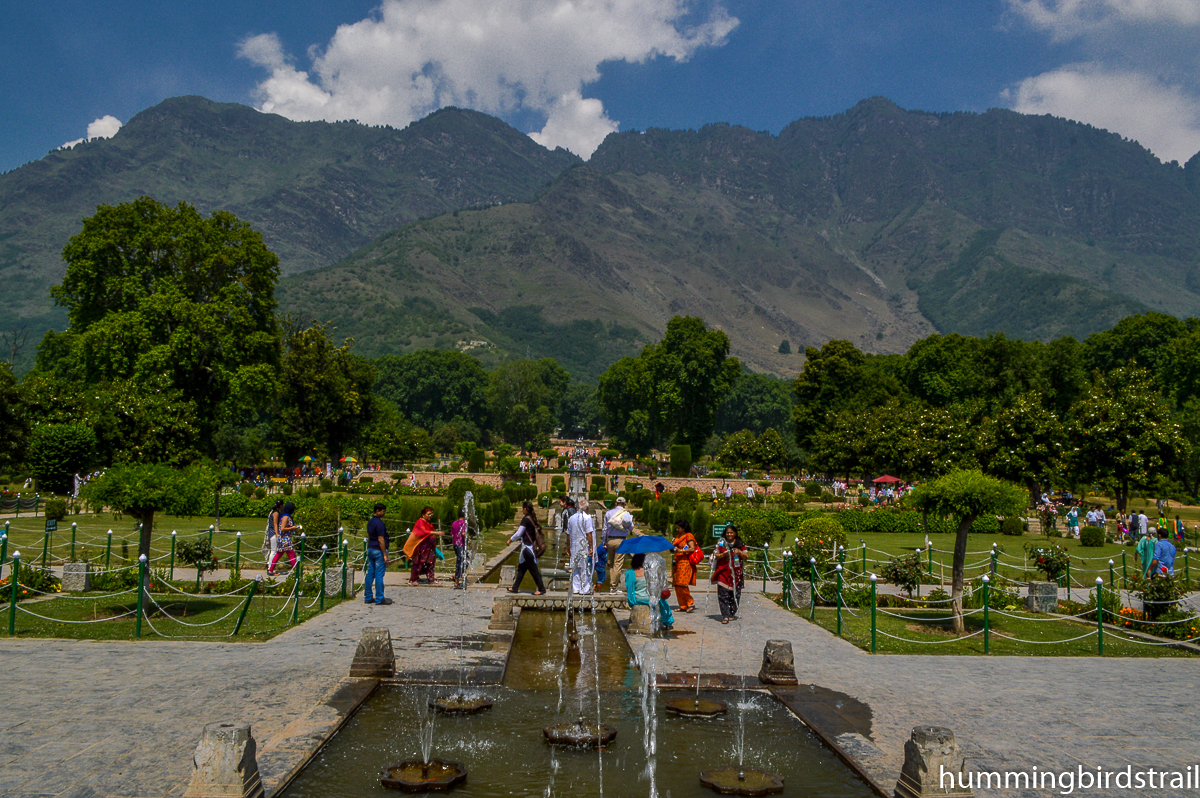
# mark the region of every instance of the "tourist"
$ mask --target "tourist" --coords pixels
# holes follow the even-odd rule
[[[365,604],[390,605],[393,601],[384,596],[384,576],[388,562],[387,551],[390,541],[383,518],[387,507],[382,503],[375,503],[373,513],[367,524],[367,563],[363,591]]]
[[[672,579],[681,612],[690,613],[694,611],[695,602],[690,592],[690,586],[696,584],[697,565],[703,557],[700,547],[690,528],[690,523],[685,519],[680,519],[675,522],[674,557]]]
[[[571,589],[574,594],[587,595],[593,593],[593,554],[595,550],[595,527],[593,519],[589,512],[587,499],[580,499],[579,508],[568,520],[568,561],[571,565]]]
[[[1150,568],[1151,578],[1174,577],[1174,564],[1177,552],[1175,547],[1169,539],[1169,529],[1164,527],[1158,530],[1158,541],[1154,548]]]
[[[295,504],[289,501],[281,508],[277,523],[276,537],[277,541],[276,549],[269,564],[268,575],[274,576],[276,565],[282,553],[287,552],[290,566],[294,568],[297,560],[292,541],[292,531],[300,528],[293,523],[293,514],[295,510]]]
[[[467,555],[467,524],[464,511],[460,508],[457,514],[457,518],[451,526],[451,539],[456,558],[454,584],[456,588],[466,589],[466,575],[468,566]]]
[[[1137,515],[1140,534],[1143,536],[1149,535],[1149,520],[1144,511]]]
[[[1179,515],[1175,515],[1175,526],[1176,540],[1180,543],[1185,543],[1186,528]]]
[[[731,498],[733,493],[732,484],[726,484],[725,491],[725,502],[727,506],[731,504]]]
[[[644,567],[646,553],[637,553],[632,555],[631,569],[624,573],[626,597],[630,608],[636,605],[650,606],[649,586]],[[660,623],[665,630],[669,631],[673,628],[674,620],[667,599],[671,593],[665,588],[658,600]]]
[[[1079,538],[1079,516],[1077,508],[1071,506],[1066,515],[1066,522],[1068,534],[1077,539]]]
[[[263,549],[264,560],[270,572],[272,559],[278,548],[278,534],[279,520],[284,503],[282,499],[276,501],[269,515],[264,536]]]
[[[538,565],[537,556],[533,548],[540,530],[540,526],[537,521],[534,505],[529,501],[525,501],[522,506],[524,514],[518,528],[510,538],[510,542],[517,542],[521,543],[515,582],[506,590],[511,593],[516,593],[527,571],[531,574],[537,587],[536,596],[545,595],[546,591]]]
[[[1139,564],[1142,578],[1147,578],[1149,574],[1151,562],[1153,561],[1155,547],[1155,543],[1150,533],[1154,531],[1152,527],[1151,529],[1143,529],[1141,536],[1135,548],[1135,557]]]
[[[711,580],[717,584],[718,599],[722,617],[722,623],[726,624],[731,620],[735,620],[740,608],[740,595],[744,581],[742,567],[745,557],[745,547],[737,534],[737,527],[731,524],[726,526],[722,537],[713,556],[713,571]]]
[[[633,516],[626,508],[626,500],[623,496],[616,499],[616,505],[605,514],[603,527],[610,579],[610,592],[618,592],[624,563],[624,554],[616,552],[620,545],[633,531]]]
[[[410,585],[420,585],[419,576],[425,575],[429,585],[438,584],[434,572],[436,557],[434,550],[437,542],[438,536],[432,524],[434,510],[427,506],[422,509],[420,516],[412,529],[404,547],[404,551],[411,561]]]

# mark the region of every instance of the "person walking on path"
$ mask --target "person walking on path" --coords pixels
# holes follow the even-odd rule
[[[512,586],[506,590],[511,593],[516,593],[527,571],[532,575],[537,589],[535,596],[545,595],[546,591],[538,565],[538,559],[534,549],[540,529],[533,504],[529,501],[525,501],[522,506],[524,514],[518,528],[510,538],[510,542],[520,542],[520,551],[515,581]]]
[[[568,519],[568,560],[570,567],[573,593],[581,595],[591,594],[593,590],[593,558],[595,550],[595,525],[592,517],[588,511],[588,501],[582,498],[579,503],[579,510]]]
[[[292,516],[295,511],[295,503],[287,502],[280,510],[277,520],[276,536],[277,540],[276,549],[271,559],[268,570],[268,575],[275,576],[275,568],[282,553],[286,550],[289,560],[290,567],[294,568],[297,560],[292,541],[292,531],[299,528],[293,522]]]
[[[438,584],[434,573],[435,557],[434,551],[438,536],[432,524],[434,513],[432,507],[426,506],[422,510],[404,546],[404,551],[411,561],[410,585],[418,585],[420,576],[425,575],[429,585]]]
[[[388,605],[393,601],[384,596],[384,574],[389,561],[387,552],[390,541],[383,518],[386,512],[386,506],[381,503],[375,503],[372,517],[368,520],[367,529],[368,544],[367,549],[367,565],[363,591],[365,604]]]
[[[459,508],[457,518],[451,526],[451,538],[456,558],[455,567],[455,579],[454,584],[456,588],[466,588],[466,574],[468,565],[467,558],[467,548],[465,512]]]
[[[617,552],[618,547],[629,536],[633,534],[633,516],[626,508],[626,499],[622,496],[616,499],[616,505],[604,515],[604,524],[605,544],[607,551],[608,568],[610,580],[610,592],[619,592],[624,564],[624,554]]]
[[[714,553],[712,581],[717,584],[718,600],[722,616],[722,623],[726,624],[731,620],[736,620],[740,605],[741,588],[743,584],[742,565],[745,554],[745,549],[737,535],[737,528],[733,525],[727,525]]]
[[[264,537],[263,550],[264,561],[270,571],[273,556],[277,550],[279,520],[284,503],[282,499],[276,501],[269,515]]]
[[[1169,539],[1169,528],[1163,527],[1158,530],[1158,541],[1153,550],[1153,558],[1150,565],[1151,578],[1160,577],[1174,577],[1174,564],[1177,552],[1175,547]]]
[[[697,564],[703,556],[698,543],[691,530],[689,522],[685,519],[678,519],[675,525],[676,536],[674,540],[674,560],[672,572],[672,580],[681,612],[689,613],[693,612],[695,604],[689,587],[696,584]]]
[[[1144,528],[1135,549],[1135,555],[1138,561],[1142,577],[1146,578],[1150,571],[1150,566],[1154,557],[1155,543],[1150,534],[1150,530]]]

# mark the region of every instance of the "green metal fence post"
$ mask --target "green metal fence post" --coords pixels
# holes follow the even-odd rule
[[[1115,581],[1114,562],[1111,558],[1108,563],[1110,572],[1110,588],[1115,589]]]
[[[212,543],[214,531],[214,526],[210,524],[209,531],[209,536],[208,540],[210,548],[212,547]]]
[[[838,636],[842,636],[842,615],[841,611],[842,603],[842,567],[840,563],[836,567],[836,602],[837,624],[837,632]]]
[[[1121,554],[1122,558],[1123,583],[1123,587],[1128,589],[1128,576],[1127,572],[1126,551],[1122,550]]]
[[[177,533],[174,529],[171,534],[170,564],[169,565],[169,580],[173,580],[174,576],[175,553]]]
[[[871,653],[876,653],[877,649],[876,633],[877,633],[876,611],[877,603],[877,578],[875,574],[870,574],[871,590]]]
[[[845,552],[844,545],[839,544],[838,551],[838,563],[844,566],[845,560]]]
[[[815,558],[810,558],[810,621],[815,620],[815,609],[817,597],[816,584],[816,563]]]
[[[49,531],[44,533],[43,550],[41,561],[43,570],[46,569],[50,535]]]
[[[10,580],[11,584],[10,599],[9,626],[9,635],[15,635],[15,627],[16,607],[18,595],[20,555],[19,551],[14,551],[12,559],[11,576]]]
[[[990,567],[990,573],[994,576],[997,572],[997,556],[998,554],[996,546],[997,544],[993,543],[990,555],[991,560]]]
[[[984,575],[982,579],[983,585],[983,608],[984,638],[984,654],[990,654],[990,627],[989,618],[990,596],[990,579],[988,575]]]
[[[300,605],[304,550],[306,541],[306,535],[302,531],[300,539],[300,543],[298,557],[296,566],[293,572],[296,580],[295,587],[295,604],[293,608],[291,623],[294,624],[298,622],[299,608]]]
[[[147,557],[144,553],[139,556],[139,580],[137,606],[137,610],[135,618],[135,638],[140,638],[141,626],[143,614],[143,605],[145,589],[145,581],[147,565]]]
[[[3,578],[3,568],[6,558],[8,543],[8,537],[6,533],[0,536],[0,578]]]
[[[1185,589],[1190,589],[1190,566],[1189,555],[1190,549],[1186,547],[1184,548],[1185,570]],[[2,562],[2,558],[0,558],[0,562]]]
[[[235,557],[234,572],[240,579],[240,550],[242,534],[239,530],[236,535],[235,544]]]
[[[933,571],[932,568],[932,542],[930,541],[927,545],[927,567],[930,575],[932,576]]]
[[[765,542],[763,545],[762,554],[762,591],[765,595],[767,591],[768,557],[769,542]]]
[[[107,536],[105,560],[105,570],[109,569],[113,531],[110,528],[107,532]]]
[[[76,542],[77,524],[76,522],[72,522],[71,529],[71,544],[70,557],[71,563],[75,561]]]
[[[862,568],[862,573],[865,574],[867,569],[867,548],[863,539],[860,539],[860,544],[862,552],[861,562]]]
[[[1066,564],[1066,576],[1067,598],[1068,601],[1071,601],[1071,585],[1070,564],[1070,560],[1068,556]]]
[[[323,543],[321,558],[321,576],[319,585],[320,607],[320,611],[324,611],[324,602],[326,590],[327,560],[327,545]]]
[[[791,608],[789,582],[790,560],[790,553],[785,547],[781,554],[781,561],[782,575],[781,579],[782,595],[781,599],[782,603],[785,608]]]
[[[1096,598],[1098,625],[1097,629],[1098,639],[1098,655],[1103,656],[1103,620],[1104,616],[1103,595],[1103,581],[1101,577],[1097,577],[1096,582]]]
[[[259,584],[263,578],[259,574],[251,583],[247,598],[243,605],[240,614],[233,631],[233,636],[238,634],[246,616],[248,608]]]
[[[348,554],[348,541],[343,538],[342,545],[342,569],[341,592],[341,598],[346,599],[347,564]]]

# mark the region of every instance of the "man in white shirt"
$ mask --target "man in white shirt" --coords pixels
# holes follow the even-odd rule
[[[624,554],[618,554],[617,549],[624,540],[633,534],[633,516],[626,508],[626,499],[622,496],[617,498],[615,507],[605,514],[603,528],[607,552],[610,592],[620,592],[624,590],[623,576]]]
[[[593,593],[592,575],[594,571],[593,559],[595,550],[594,522],[588,510],[588,503],[586,499],[580,499],[578,510],[567,519],[567,528],[569,539],[569,557],[572,585],[572,592],[578,595],[584,595]]]

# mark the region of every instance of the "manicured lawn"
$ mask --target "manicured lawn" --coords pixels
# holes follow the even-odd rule
[[[1096,626],[1094,622],[1072,622],[1051,616],[1014,612],[1004,615],[993,609],[989,616],[990,639],[990,655],[1029,656],[1097,656]],[[877,654],[898,654],[984,655],[984,634],[961,638],[952,635],[949,612],[934,610],[896,610],[879,608],[877,612]],[[1105,628],[1104,633],[1104,657],[1186,657],[1197,656],[1191,652],[1167,646],[1152,646],[1131,642],[1128,636]],[[870,610],[842,608],[843,637],[865,650],[870,651],[871,635]],[[820,607],[816,611],[815,623],[833,634],[837,628],[837,609]],[[979,611],[965,619],[967,635],[983,630],[983,613]],[[807,620],[808,610],[795,611]]]
[[[175,593],[157,593],[144,601],[145,617],[142,622],[141,639],[176,639],[248,641],[265,640],[291,628],[291,605],[285,597],[255,595],[237,636],[231,636],[246,597],[245,591],[236,596],[182,595]],[[136,591],[122,595],[100,594],[77,594],[39,601],[27,601],[17,604],[16,636],[29,637],[110,640],[132,640],[135,633]],[[319,615],[319,603],[312,597],[302,597],[298,623]],[[6,602],[0,614],[0,637],[8,634],[9,608]],[[326,610],[339,603],[339,599],[326,597]]]

